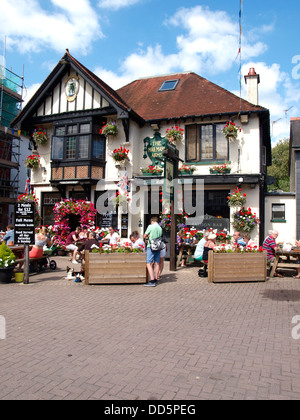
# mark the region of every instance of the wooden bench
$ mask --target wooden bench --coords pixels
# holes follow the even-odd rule
[[[43,260],[46,257],[44,256],[40,258],[31,258],[29,259],[29,263],[33,263],[34,267],[34,271],[39,271],[38,268],[38,262]],[[15,264],[19,264],[24,263],[24,258],[20,258],[15,260]]]

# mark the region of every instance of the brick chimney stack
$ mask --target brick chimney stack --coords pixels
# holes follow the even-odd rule
[[[247,86],[247,101],[250,102],[255,105],[258,105],[258,85],[260,82],[260,75],[256,73],[254,68],[250,68],[249,71],[248,75],[245,76],[245,82]]]

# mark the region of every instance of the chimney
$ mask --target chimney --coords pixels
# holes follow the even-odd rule
[[[260,82],[260,75],[256,73],[254,68],[250,68],[249,71],[248,75],[245,76],[245,82],[247,85],[247,101],[253,103],[254,105],[258,105],[258,85]]]

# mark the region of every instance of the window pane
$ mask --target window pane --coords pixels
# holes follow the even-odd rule
[[[228,141],[222,132],[222,125],[216,125],[216,154],[215,158],[218,159],[226,160],[228,155]]]
[[[186,129],[186,136],[187,154],[187,160],[198,160],[197,153],[197,127],[198,126],[195,125],[191,126],[187,126]]]
[[[204,125],[202,126],[201,127],[201,159],[208,159],[213,160],[213,126],[211,125]]]
[[[52,140],[52,159],[63,159],[63,152],[64,138],[60,137],[53,137]]]
[[[276,219],[285,220],[285,204],[272,204],[272,219]]]
[[[79,150],[78,157],[82,159],[84,158],[88,158],[88,152],[89,140],[89,136],[80,136],[79,139]]]
[[[68,126],[67,130],[67,134],[76,134],[77,132],[77,125],[70,125],[72,126]]]
[[[90,132],[90,124],[88,123],[86,124],[80,124],[80,133],[86,133]]]
[[[94,138],[93,141],[93,157],[103,160],[104,160],[105,157],[104,152],[105,141],[103,139],[99,138]]]
[[[65,126],[61,126],[63,127],[56,127],[56,135],[59,136],[65,135]]]
[[[76,155],[76,137],[70,137],[66,139],[66,158],[69,159],[75,159]]]

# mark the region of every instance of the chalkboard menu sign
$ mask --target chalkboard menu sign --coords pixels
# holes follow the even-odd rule
[[[35,205],[32,203],[17,203],[15,209],[15,227],[14,231],[15,241],[16,244],[34,244],[35,236]]]

